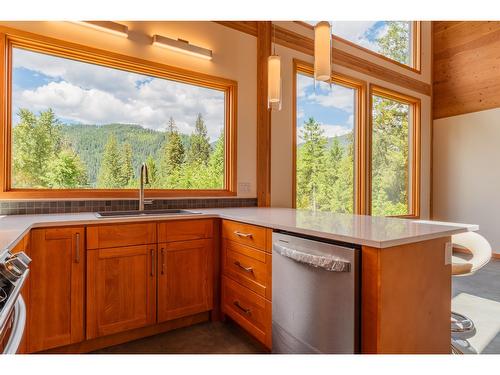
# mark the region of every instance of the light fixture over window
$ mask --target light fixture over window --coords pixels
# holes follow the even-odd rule
[[[118,36],[126,38],[128,37],[128,28],[126,25],[110,21],[71,21],[74,23],[91,28],[96,30],[106,32]]]
[[[281,107],[282,84],[281,77],[281,60],[280,56],[276,54],[275,47],[275,37],[273,36],[273,53],[268,58],[268,109],[280,111]],[[273,26],[273,34],[274,36],[274,24]]]
[[[154,35],[153,38],[152,45],[172,50],[173,51],[197,57],[208,60],[212,60],[212,51],[208,49],[191,44],[187,40],[179,39],[173,39],[159,35]]]
[[[332,39],[331,34],[331,27],[329,21],[321,21],[316,24],[314,28],[315,37],[314,40],[314,78],[318,81],[330,82],[331,74],[331,62],[332,58],[331,53],[332,53],[331,42]]]

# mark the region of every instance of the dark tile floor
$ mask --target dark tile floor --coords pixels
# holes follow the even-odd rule
[[[266,353],[265,349],[256,341],[244,332],[232,322],[228,321],[226,323],[218,322],[213,322],[202,323],[130,342],[102,349],[94,353],[98,354],[255,354]]]
[[[452,309],[457,312],[465,315],[472,319],[476,328],[472,334],[463,335],[462,338],[466,339],[475,352],[486,354],[500,354],[500,260],[493,260],[474,275],[453,278],[453,290]]]

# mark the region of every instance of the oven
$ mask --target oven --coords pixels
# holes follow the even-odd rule
[[[23,336],[26,319],[26,309],[24,301],[20,293],[28,275],[31,259],[23,252],[13,254],[8,251],[0,253],[0,352],[6,354],[13,354],[17,353],[19,347]]]

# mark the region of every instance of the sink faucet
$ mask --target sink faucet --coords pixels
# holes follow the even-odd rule
[[[144,184],[149,184],[148,171],[148,169],[146,163],[143,163],[140,168],[140,179],[139,200],[139,210],[142,211],[144,210]]]

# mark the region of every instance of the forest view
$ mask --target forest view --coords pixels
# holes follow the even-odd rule
[[[141,164],[145,162],[149,170],[149,189],[224,189],[224,92],[137,74],[14,48],[13,97],[12,162],[12,188],[85,189],[95,188],[104,189],[137,188],[139,183],[138,171]]]
[[[296,207],[317,210],[350,213],[354,213],[354,174],[355,136],[354,115],[355,111],[354,90],[334,84],[330,92],[326,92],[319,83],[315,89],[312,78],[299,73],[297,89],[297,154]],[[372,215],[401,215],[408,214],[409,149],[409,105],[374,95],[372,118]],[[410,31],[405,22],[387,21],[388,30],[381,37],[369,42],[378,44],[381,53],[400,61],[408,54],[407,46],[410,39]],[[339,123],[332,126],[332,121]],[[304,89],[309,86],[309,91]]]

